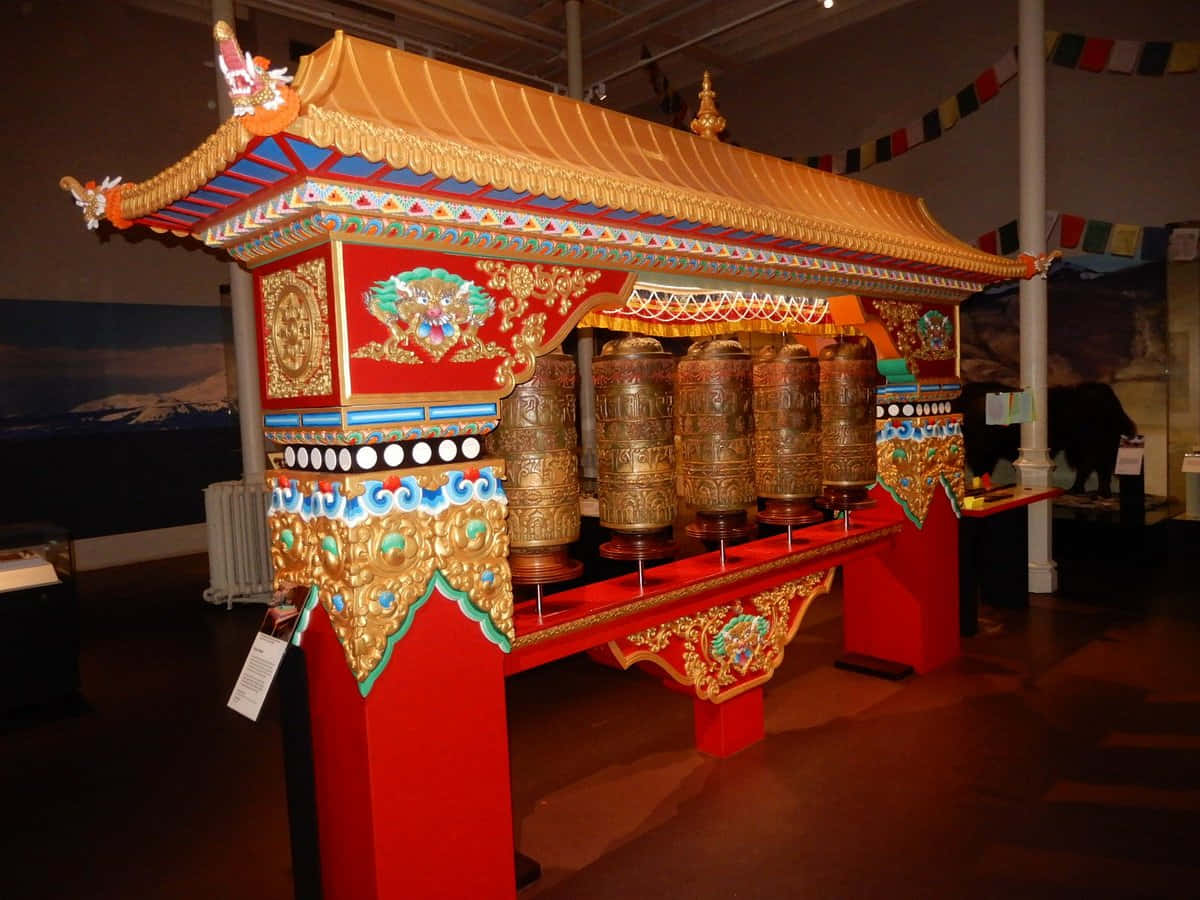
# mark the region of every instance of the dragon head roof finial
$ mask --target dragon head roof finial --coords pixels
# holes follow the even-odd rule
[[[287,84],[293,79],[286,72],[286,68],[271,69],[269,60],[242,51],[232,25],[219,20],[213,27],[213,36],[218,46],[217,63],[225,79],[229,95],[233,105],[233,113],[253,135],[267,135],[279,132],[294,120],[299,111],[299,98]]]

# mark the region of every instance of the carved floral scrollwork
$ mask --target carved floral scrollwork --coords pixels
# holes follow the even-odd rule
[[[831,569],[809,574],[744,600],[725,603],[637,632],[608,645],[624,668],[644,660],[662,667],[675,681],[693,686],[699,699],[720,703],[769,680],[783,658],[785,646],[792,639],[812,599],[829,591],[835,570]]]
[[[935,492],[940,488],[945,489],[954,509],[959,509],[965,492],[963,439],[960,416],[953,415],[943,417],[902,420],[878,420],[876,442],[878,469],[878,482],[902,507],[911,521],[919,527],[923,525]]]
[[[502,315],[500,331],[511,330],[515,320],[527,311],[530,299],[543,302],[548,309],[553,309],[557,303],[559,315],[566,315],[570,309],[571,301],[582,296],[601,276],[600,271],[556,265],[544,267],[540,264],[529,264],[496,260],[477,260],[476,267],[489,276],[487,287],[496,292],[507,292],[498,305]]]

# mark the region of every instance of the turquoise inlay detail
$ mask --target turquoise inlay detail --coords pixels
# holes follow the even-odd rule
[[[340,612],[344,611],[345,606],[344,597],[339,594],[332,595],[331,601],[336,611],[340,613]]]
[[[342,423],[340,412],[320,412],[318,413],[305,413],[301,415],[302,424],[308,426],[336,426],[340,427]]]
[[[265,427],[298,427],[300,424],[300,416],[297,414],[266,414],[263,418]]]
[[[321,542],[321,548],[328,553],[336,557],[340,555],[338,546],[336,541],[332,536],[326,535]]]
[[[308,627],[312,611],[319,601],[319,593],[316,585],[312,585],[305,602],[301,608],[297,625],[293,633],[290,643],[296,646],[300,645],[302,636]]]
[[[381,541],[380,548],[381,552],[387,553],[393,550],[398,550],[403,551],[406,546],[406,542],[404,538],[400,533],[392,532],[384,536]]]
[[[289,529],[283,529],[280,535],[280,540],[281,542],[287,550],[291,550],[295,542],[295,537],[293,532]]]
[[[390,608],[395,601],[395,593],[390,591],[386,591],[379,594],[378,601],[380,606],[386,609]]]
[[[473,540],[487,532],[487,523],[480,519],[471,519],[466,526],[466,534],[469,539]]]
[[[468,416],[472,417],[491,416],[497,415],[497,405],[493,403],[485,403],[481,404],[474,404],[430,407],[429,412],[430,419],[442,419]]]
[[[415,407],[413,408],[403,408],[350,411],[346,413],[346,425],[361,425],[384,424],[395,422],[422,421],[425,417],[424,407]]]
[[[481,581],[486,584],[492,584],[495,579],[495,573],[489,569],[481,573]]]

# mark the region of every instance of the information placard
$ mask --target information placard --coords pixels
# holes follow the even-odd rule
[[[281,661],[288,646],[288,642],[261,632],[256,633],[255,638],[227,705],[230,708],[253,721],[257,720],[269,689],[277,673]]]

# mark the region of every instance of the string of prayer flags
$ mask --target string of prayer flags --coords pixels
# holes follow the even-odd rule
[[[1177,241],[1176,234],[1191,231],[1200,236],[1200,230],[1149,226],[1109,222],[1056,211],[1047,211],[1045,226],[1047,246],[1086,253],[1136,258],[1146,262],[1182,258],[1175,251],[1175,244],[1188,245],[1187,237]],[[1018,221],[1015,219],[980,236],[973,244],[985,252],[1007,256],[1017,253],[1020,248]],[[1194,236],[1189,243],[1194,254],[1197,243]]]
[[[1019,69],[1015,46],[973,81],[903,128],[839,153],[808,156],[805,161],[808,166],[842,174],[854,174],[879,163],[890,161],[920,145],[939,138],[963,118],[974,113],[997,96],[1001,88],[1013,79]],[[1150,76],[1194,72],[1200,69],[1200,41],[1148,42],[1109,39],[1048,30],[1045,34],[1045,56],[1055,65],[1096,73],[1103,71]]]
[[[1096,73],[1105,71],[1146,76],[1193,72],[1200,68],[1200,41],[1153,41],[1143,42],[1092,37],[1079,34],[1048,31],[1046,35],[1046,58],[1055,65]]]

